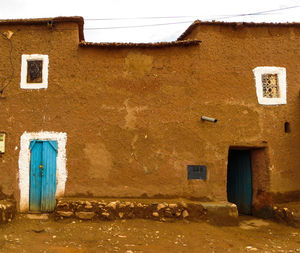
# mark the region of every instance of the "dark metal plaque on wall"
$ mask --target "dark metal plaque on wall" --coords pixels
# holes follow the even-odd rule
[[[42,83],[42,70],[43,64],[42,60],[29,60],[31,61],[27,61],[27,83]]]
[[[187,168],[188,176],[188,180],[193,179],[199,179],[206,180],[207,178],[207,169],[205,165],[188,165]]]

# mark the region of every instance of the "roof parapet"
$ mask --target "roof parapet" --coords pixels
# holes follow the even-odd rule
[[[81,41],[79,44],[80,47],[84,47],[105,48],[156,48],[177,47],[183,47],[199,45],[202,42],[199,40],[182,40],[180,41],[165,42],[147,43],[123,43],[105,42],[97,43]]]
[[[214,21],[205,21],[195,20],[177,39],[177,41],[181,41],[186,39],[187,36],[191,34],[196,27],[202,25],[215,25],[224,26],[241,27],[245,26],[246,27],[261,27],[266,26],[271,27],[269,26],[289,27],[300,27],[300,23],[295,22],[291,23],[267,23],[263,22],[259,23],[249,22],[234,22]]]
[[[78,25],[79,37],[79,41],[84,41],[84,35],[83,31],[84,21],[83,17],[77,16],[71,16],[69,17],[63,17],[47,18],[27,19],[12,19],[0,20],[0,25],[48,25],[52,25],[56,23],[73,22],[77,23]]]

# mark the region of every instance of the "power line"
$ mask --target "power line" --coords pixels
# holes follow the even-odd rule
[[[93,27],[83,28],[86,30],[92,30],[109,29],[114,29],[131,28],[147,27],[160,26],[168,25],[179,24],[189,23],[193,22],[193,20],[191,21],[176,22],[168,23],[152,24],[141,25],[127,26],[123,26],[107,27],[99,27],[91,28]]]
[[[147,27],[162,26],[167,25],[184,24],[193,22],[193,20],[188,20],[190,21],[182,21],[165,23],[151,24],[139,25],[127,26],[123,26],[103,27],[88,27],[84,29],[86,30],[98,30],[113,29],[117,29],[136,28]],[[283,8],[269,10],[256,12],[232,15],[225,15],[220,17],[220,16],[214,18],[210,18],[202,21],[216,20],[232,18],[236,17],[249,16],[256,16],[263,15],[274,12],[290,9],[299,8],[300,6],[300,5],[294,5],[296,6],[292,6]],[[111,18],[113,19],[85,19],[88,20],[122,20],[120,19],[115,19]],[[144,17],[144,19],[150,19],[155,17]],[[124,18],[127,19],[140,19],[138,18]],[[169,17],[158,17],[161,18],[171,18]],[[183,17],[189,17],[187,16],[180,16]],[[193,17],[198,17],[196,16],[195,16]]]
[[[296,6],[291,6],[282,8],[269,10],[250,13],[238,14],[231,15],[217,16],[205,19],[200,20],[202,21],[219,20],[220,20],[232,18],[236,17],[251,16],[256,16],[267,15],[274,12],[290,9],[299,8],[300,6],[300,5],[294,5]],[[186,21],[170,22],[166,23],[148,24],[141,25],[123,26],[101,27],[87,27],[83,29],[85,30],[98,30],[119,29],[148,27],[161,26],[169,25],[182,24],[192,23],[194,20],[190,20]],[[194,17],[199,17],[197,16],[171,16],[169,17],[140,17],[143,19],[167,18]],[[134,17],[136,18],[121,18],[99,19],[84,19],[87,20],[112,20],[133,19],[139,19],[139,17]],[[58,28],[54,30],[75,30],[77,29],[61,28]]]
[[[200,17],[198,16],[159,16],[157,17],[133,17],[115,18],[98,18],[84,19],[87,21],[104,21],[123,20],[127,20],[146,19],[174,19],[187,18],[191,18]],[[241,16],[247,16],[256,15],[273,12],[285,10],[289,9],[298,8],[300,7],[300,5],[294,5],[296,6],[291,6],[282,8],[269,10],[256,12],[250,13],[239,14],[225,15],[221,16],[221,18],[227,18]]]
[[[248,16],[259,15],[273,12],[285,10],[290,9],[299,8],[300,6],[300,5],[296,5],[294,6],[286,7],[282,8],[269,10],[265,11],[261,11],[252,13],[242,14],[232,15],[232,17],[244,16]]]
[[[198,17],[196,16],[167,16],[163,17],[132,17],[116,18],[104,18],[88,19],[84,19],[87,21],[104,21],[121,20],[127,20],[144,19],[171,19],[176,18],[174,19],[183,18],[187,18]]]

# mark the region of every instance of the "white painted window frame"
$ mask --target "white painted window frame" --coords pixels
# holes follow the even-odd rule
[[[25,212],[29,210],[30,179],[30,160],[31,156],[30,147],[30,142],[37,139],[40,140],[52,140],[57,141],[58,146],[57,153],[56,178],[56,198],[63,197],[65,190],[65,186],[67,179],[66,156],[66,150],[67,134],[63,132],[48,132],[43,131],[39,132],[24,132],[21,137],[20,142],[19,165],[19,178],[20,200],[20,211]]]
[[[253,70],[255,78],[256,90],[258,101],[259,104],[266,105],[275,105],[286,104],[287,102],[287,91],[286,72],[286,68],[282,67],[257,67],[253,69]],[[265,74],[277,74],[278,80],[280,98],[269,98],[263,97],[263,88],[262,75],[264,75]]]
[[[48,87],[48,71],[49,59],[48,55],[34,54],[29,55],[25,54],[22,55],[21,64],[21,80],[20,87],[23,89],[47,89]],[[42,75],[42,82],[40,83],[27,83],[27,61],[29,60],[42,60],[43,64]]]

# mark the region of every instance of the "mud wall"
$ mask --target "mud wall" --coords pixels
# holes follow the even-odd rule
[[[265,143],[267,147],[267,155],[266,160],[268,172],[263,172],[262,178],[256,180],[263,182],[269,172],[270,182],[263,185],[271,184],[267,188],[271,191],[275,201],[280,197],[292,195],[294,199],[300,199],[299,182],[300,176],[299,169],[299,159],[296,158],[299,153],[300,147],[300,139],[299,130],[300,119],[297,112],[300,104],[299,93],[299,85],[297,81],[299,77],[299,48],[297,41],[300,35],[300,28],[294,27],[259,26],[255,27],[235,26],[199,26],[190,36],[190,38],[201,38],[203,42],[200,47],[200,50],[207,50],[208,54],[203,60],[208,62],[214,65],[209,70],[215,71],[220,70],[220,78],[225,79],[228,86],[235,91],[240,90],[239,96],[243,97],[242,104],[247,103],[250,108],[258,114],[255,123],[249,119],[247,129],[256,124],[259,125],[257,134],[246,140],[242,140],[246,145],[246,142],[257,141]],[[251,70],[257,66],[270,66],[285,67],[287,72],[287,104],[275,106],[262,106],[257,103],[256,95],[253,78]],[[284,122],[289,122],[291,126],[291,133],[285,133],[284,128]],[[226,104],[228,100],[221,100]],[[233,100],[237,100],[236,95]],[[228,95],[233,92],[227,92]]]
[[[299,84],[299,62],[298,41],[300,33],[299,28],[257,27],[248,27],[199,26],[189,37],[203,40],[200,46],[144,49],[84,48],[78,48],[78,33],[76,23],[59,24],[55,32],[44,26],[1,26],[1,31],[13,30],[13,59],[15,76],[0,101],[2,115],[1,130],[7,133],[6,153],[2,155],[0,163],[1,176],[0,181],[4,193],[19,199],[18,166],[20,136],[25,132],[55,131],[67,133],[67,169],[68,173],[65,192],[65,196],[127,197],[153,196],[173,197],[189,197],[207,200],[227,200],[226,183],[228,150],[230,146],[267,147],[267,165],[270,185],[267,191],[284,193],[298,191],[300,178],[298,154],[299,150]],[[258,105],[252,69],[258,66],[278,66],[287,68],[287,105],[273,106]],[[49,58],[48,90],[20,90],[21,54],[47,54]],[[9,44],[3,39],[0,44],[0,74],[1,82],[10,73],[9,58]],[[206,165],[208,171],[207,180],[187,180],[187,167],[190,163]],[[203,122],[199,119],[203,115],[218,118],[218,123]],[[284,121],[291,123],[291,133],[284,133]]]

